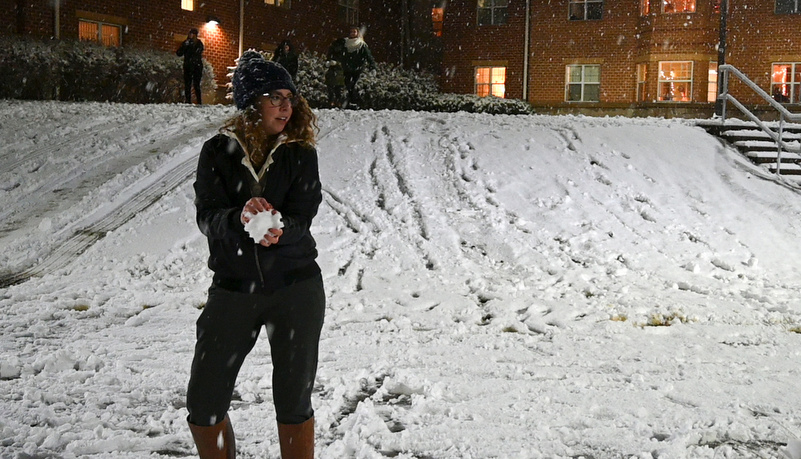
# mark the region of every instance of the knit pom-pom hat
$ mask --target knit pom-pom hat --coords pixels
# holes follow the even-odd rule
[[[234,102],[239,110],[243,110],[251,105],[262,95],[278,89],[286,89],[297,95],[297,90],[287,70],[279,64],[265,59],[262,54],[254,50],[248,50],[240,56],[232,78],[232,89]]]

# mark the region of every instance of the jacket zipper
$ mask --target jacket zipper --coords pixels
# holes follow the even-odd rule
[[[263,272],[260,265],[260,262],[258,254],[258,245],[254,245],[254,255],[262,287],[262,288],[266,288],[265,278],[264,277]]]

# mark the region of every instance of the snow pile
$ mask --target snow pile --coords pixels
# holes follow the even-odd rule
[[[372,112],[321,111],[319,148],[324,200],[313,226],[329,300],[314,398],[318,458],[709,458],[798,457],[801,411],[793,399],[801,373],[801,259],[791,255],[801,236],[801,201],[795,184],[778,181],[690,123],[680,120]],[[195,452],[185,421],[184,397],[194,342],[194,324],[210,281],[206,242],[195,226],[191,175],[201,145],[232,112],[226,107],[152,106],[0,102],[0,201],[0,262],[6,274],[44,265],[32,280],[0,290],[0,457],[126,458],[191,456]],[[269,344],[262,338],[242,368],[230,412],[241,457],[279,457],[272,404]]]

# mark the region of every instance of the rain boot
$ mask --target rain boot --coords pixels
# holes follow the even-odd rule
[[[286,424],[278,423],[278,430],[281,454],[282,459],[313,459],[314,455],[314,419],[313,417],[300,424]]]
[[[226,415],[222,421],[212,426],[200,426],[189,423],[190,430],[198,450],[199,459],[234,459],[236,456],[235,441],[233,429],[229,417]]]

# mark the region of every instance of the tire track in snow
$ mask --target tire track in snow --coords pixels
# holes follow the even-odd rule
[[[340,277],[352,276],[351,289],[356,292],[362,290],[362,280],[364,276],[365,269],[363,265],[363,260],[373,260],[377,247],[377,238],[380,233],[380,227],[373,219],[350,204],[333,189],[323,185],[322,191],[324,204],[338,217],[342,220],[345,226],[354,236],[355,240],[353,244],[347,244],[346,249],[350,252],[344,255],[346,261],[339,266],[336,274]],[[333,126],[317,136],[319,146],[334,130]],[[330,247],[327,250],[336,250],[342,248]]]
[[[477,274],[478,281],[466,283],[476,307],[484,313],[478,326],[488,326],[498,318],[508,322],[509,317],[496,317],[496,301],[504,301],[508,292],[515,292],[520,282],[537,285],[536,289],[543,292],[561,277],[547,267],[553,262],[548,255],[556,249],[554,241],[544,237],[544,232],[532,230],[530,223],[496,197],[498,190],[494,184],[486,182],[487,175],[477,160],[477,151],[470,140],[445,133],[439,138],[439,148],[447,152],[445,156],[447,174],[442,183],[451,187],[458,203],[465,207],[449,213],[449,226],[461,228],[458,234],[463,257],[476,265],[475,273],[488,273],[484,276]],[[540,334],[547,333],[550,326],[561,327],[563,322],[559,316],[561,312],[545,306],[539,305],[540,301],[534,301],[531,306],[510,313],[532,333]],[[503,238],[488,241],[487,233],[503,233]],[[529,259],[526,263],[507,263],[508,260],[518,260]],[[524,148],[523,154],[532,154],[530,148]],[[516,332],[523,332],[524,328],[515,328]],[[562,139],[556,132],[553,139]],[[481,282],[482,276],[491,282]],[[572,314],[574,319],[582,314]],[[498,287],[506,284],[509,288]]]
[[[64,267],[74,260],[109,232],[118,228],[157,201],[163,196],[187,180],[191,178],[195,170],[197,153],[181,158],[178,162],[147,176],[146,180],[151,182],[128,198],[123,199],[114,206],[102,210],[102,214],[95,216],[95,222],[85,226],[79,226],[64,240],[47,249],[47,253],[38,260],[34,257],[28,265],[14,271],[0,273],[0,289],[23,282],[33,277],[40,277]],[[208,131],[219,125],[219,119],[191,130],[182,136],[174,137],[159,144],[146,139],[147,144],[138,149],[147,151],[147,155],[130,155],[139,157],[141,162],[154,149],[161,151],[170,151],[181,145],[202,140],[210,136]],[[101,183],[96,180],[85,187],[87,194]],[[110,178],[125,169],[107,172]],[[37,214],[28,214],[28,217],[37,218]],[[124,162],[124,167],[133,166],[128,162]]]
[[[401,167],[394,147],[392,143],[392,138],[388,127],[384,125],[381,130],[383,134],[387,139],[386,144],[386,157],[393,173],[398,189],[402,195],[407,197],[410,204],[411,216],[420,235],[424,240],[428,241],[429,237],[424,219],[423,214],[411,188],[407,183],[406,179],[401,172]]]
[[[389,128],[385,125],[373,133],[370,141],[374,146],[383,140],[383,145],[378,146],[377,156],[371,164],[369,170],[372,186],[376,191],[378,208],[383,211],[390,221],[395,221],[400,228],[406,228],[404,236],[414,243],[417,252],[421,258],[427,270],[436,270],[436,263],[425,246],[429,238],[421,208],[409,186],[399,163]],[[387,199],[397,198],[401,203],[387,203]],[[403,212],[404,208],[408,210],[407,214]]]
[[[55,143],[44,145],[24,153],[23,155],[15,159],[9,157],[20,155],[19,151],[10,150],[7,154],[0,156],[0,174],[10,173],[23,164],[41,161],[45,156],[52,157],[65,150],[73,150],[81,148],[88,148],[93,144],[108,142],[117,137],[119,133],[124,131],[137,132],[143,128],[152,126],[152,120],[144,120],[131,125],[129,120],[119,118],[97,123],[91,123],[86,126],[86,131],[81,132],[62,137]],[[175,134],[173,129],[165,130],[161,129],[159,137]],[[34,172],[44,164],[40,163],[32,170],[26,171],[26,173]]]
[[[353,291],[357,292],[362,290],[362,281],[365,269],[360,259],[373,260],[377,248],[376,239],[380,231],[377,224],[348,204],[333,191],[324,187],[323,191],[324,201],[335,214],[342,219],[348,229],[353,233],[356,240],[354,244],[348,246],[354,250],[348,255],[346,261],[338,268],[338,276],[343,277],[351,275],[352,270],[356,270],[352,284]]]
[[[25,190],[25,195],[14,201],[12,205],[0,210],[0,234],[8,233],[19,227],[23,221],[39,219],[52,208],[48,205],[42,205],[49,201],[62,207],[76,203],[95,190],[100,185],[129,167],[138,164],[162,150],[157,144],[165,139],[174,139],[176,134],[187,128],[185,124],[176,124],[164,129],[160,129],[146,139],[135,149],[124,154],[107,154],[89,164],[82,163],[66,169],[58,180],[50,181],[35,189]],[[117,136],[104,134],[100,137],[90,136],[88,142],[93,143],[110,144],[110,140]],[[46,153],[52,153],[48,146],[30,152],[32,162],[37,160]],[[123,130],[130,130],[132,126],[120,126],[109,132],[116,134]],[[206,131],[211,127],[207,124],[199,128],[193,128],[190,132]],[[84,148],[84,144],[72,145],[68,143],[70,150]],[[142,127],[152,125],[152,119],[137,124]],[[17,162],[28,163],[27,156]],[[56,197],[51,199],[51,193],[56,193]]]

